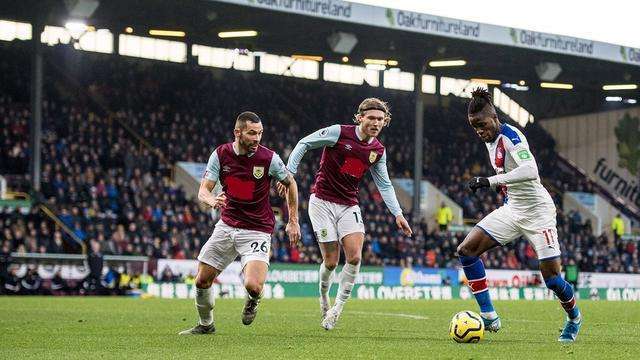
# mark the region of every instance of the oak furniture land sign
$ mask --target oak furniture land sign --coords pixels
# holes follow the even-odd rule
[[[540,121],[543,127],[552,134],[557,144],[557,150],[566,158],[572,161],[580,168],[593,180],[606,189],[613,195],[623,200],[628,207],[636,211],[640,208],[640,185],[638,180],[640,175],[640,106],[629,109],[603,112],[551,119]]]
[[[209,0],[251,7],[256,9],[269,10],[326,19],[420,33],[506,46],[510,46],[616,62],[640,66],[640,49],[631,48],[607,43],[572,37],[468,21],[409,11],[368,5],[339,0]]]

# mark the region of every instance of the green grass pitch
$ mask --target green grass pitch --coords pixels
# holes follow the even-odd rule
[[[578,341],[571,345],[561,345],[556,340],[563,322],[563,313],[558,303],[551,301],[495,302],[503,321],[503,328],[498,334],[488,333],[480,344],[457,344],[448,338],[448,322],[455,312],[466,309],[477,310],[474,301],[429,301],[351,300],[346,306],[337,328],[329,333],[321,328],[317,299],[263,300],[255,323],[248,327],[241,324],[242,300],[217,299],[215,310],[217,334],[208,336],[178,336],[177,332],[195,324],[196,314],[192,300],[76,297],[0,297],[0,359],[45,358],[68,359],[131,358],[167,359],[171,358],[254,359],[281,358],[350,359],[354,358],[405,359],[425,358],[462,359],[550,359],[569,358],[574,359],[637,358],[640,347],[640,303],[580,301],[585,319]]]

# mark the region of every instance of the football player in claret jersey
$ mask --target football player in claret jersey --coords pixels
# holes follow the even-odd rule
[[[217,147],[210,156],[199,190],[198,197],[200,201],[214,208],[221,208],[221,216],[211,236],[203,246],[198,257],[199,265],[196,281],[196,307],[199,317],[198,325],[179,333],[183,335],[196,334],[209,334],[215,332],[213,313],[214,301],[210,289],[215,278],[239,255],[241,259],[247,298],[242,315],[243,324],[248,325],[252,323],[256,316],[262,290],[267,274],[271,241],[270,236],[274,229],[275,219],[269,201],[269,191],[272,178],[287,189],[287,201],[289,217],[286,229],[291,245],[295,247],[300,237],[300,229],[298,221],[297,185],[278,154],[259,144],[264,130],[260,118],[254,112],[243,112],[237,117],[234,132],[235,140]],[[219,180],[222,186],[222,193],[215,197],[211,192]]]
[[[522,236],[526,238],[535,250],[539,261],[539,267],[547,287],[555,293],[567,314],[567,321],[558,340],[562,342],[574,342],[577,336],[582,322],[582,315],[576,303],[572,286],[561,277],[561,269],[560,248],[556,226],[556,210],[553,200],[540,181],[537,164],[531,152],[526,138],[517,128],[500,122],[488,91],[480,88],[474,90],[468,108],[468,121],[486,145],[492,165],[497,174],[489,177],[475,177],[470,180],[469,186],[474,193],[481,188],[492,188],[502,193],[505,203],[481,220],[472,230],[458,247],[457,251],[471,290],[479,304],[486,329],[495,332],[501,328],[500,319],[495,311],[490,298],[484,266],[479,256],[489,249],[506,244]]]
[[[350,296],[356,277],[359,272],[365,229],[358,198],[359,186],[366,172],[370,169],[373,179],[390,211],[395,217],[396,224],[405,235],[410,236],[413,232],[403,215],[387,172],[385,148],[377,138],[384,127],[389,125],[391,118],[387,104],[376,98],[367,98],[360,104],[354,119],[356,125],[333,125],[319,130],[301,139],[291,153],[288,160],[287,167],[291,173],[296,174],[301,160],[306,152],[311,149],[324,148],[320,162],[320,167],[315,178],[309,203],[309,215],[323,258],[319,273],[320,304],[322,316],[322,325],[327,331],[334,328],[346,302]],[[338,291],[334,306],[330,307],[328,294],[331,283],[331,278],[338,263],[340,255],[339,243],[342,246],[346,260],[340,275]],[[279,192],[283,195],[285,188],[279,185]]]

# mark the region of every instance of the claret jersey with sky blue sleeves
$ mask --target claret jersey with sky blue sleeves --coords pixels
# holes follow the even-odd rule
[[[226,196],[226,201],[221,213],[221,220],[230,227],[259,231],[271,234],[274,229],[275,221],[269,198],[271,183],[271,179],[283,180],[289,176],[284,164],[278,155],[270,149],[260,145],[255,153],[239,155],[233,143],[226,143],[216,148],[210,157],[203,177],[208,180],[219,182]]]
[[[284,163],[281,159],[278,154],[274,153],[271,161],[268,174],[272,177],[280,181],[285,180],[288,174],[286,167]],[[211,155],[208,161],[205,171],[204,178],[217,182],[219,178],[220,164],[218,156],[217,151],[214,151]]]
[[[381,143],[374,137],[367,142],[362,140],[356,125],[333,125],[321,129],[301,139],[291,153],[286,166],[290,172],[295,174],[304,155],[309,150],[324,147],[320,167],[315,179],[312,191],[318,198],[336,203],[350,206],[357,204],[357,189],[364,172],[369,169],[373,179],[386,205],[392,214],[396,216],[402,214],[386,165],[386,151]]]

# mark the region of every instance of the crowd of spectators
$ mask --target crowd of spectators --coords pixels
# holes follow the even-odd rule
[[[265,132],[262,142],[286,159],[299,138],[316,129],[336,123],[349,124],[360,100],[373,95],[389,101],[393,115],[391,126],[383,131],[381,139],[387,148],[389,171],[392,177],[411,177],[413,165],[413,127],[413,96],[409,93],[365,86],[354,86],[227,70],[214,70],[193,65],[175,64],[71,52],[64,58],[73,57],[73,70],[59,66],[51,71],[43,105],[42,198],[81,242],[97,241],[105,254],[144,255],[154,258],[194,259],[214,228],[215,216],[186,196],[184,190],[172,182],[172,165],[177,161],[205,162],[216,146],[232,140],[232,123],[239,111],[256,111],[264,120]],[[425,111],[424,177],[463,207],[465,217],[478,220],[503,203],[500,195],[487,191],[474,195],[465,188],[470,176],[493,174],[485,148],[467,124],[464,101],[452,97],[445,107],[428,106]],[[367,177],[359,193],[367,227],[363,264],[443,267],[458,266],[455,250],[465,233],[442,231],[423,222],[413,222],[414,236],[410,239],[399,233],[373,182]],[[564,259],[575,263],[584,271],[638,272],[638,251],[635,244],[597,234],[577,214],[558,211],[558,224]],[[8,210],[0,212],[2,248],[20,252],[54,252],[79,251],[73,241],[34,208],[28,215]],[[319,152],[308,154],[298,170],[302,242],[299,247],[290,247],[281,221],[286,220],[285,203],[272,192],[272,205],[282,213],[272,239],[272,262],[319,263],[321,257],[306,213],[311,184],[318,165]],[[2,128],[0,171],[22,173],[26,172],[29,109],[21,100],[28,88],[27,77],[0,93],[0,121]],[[554,170],[557,162],[553,139],[534,123],[525,129],[546,184],[561,210],[561,193],[566,190],[589,191],[588,181]],[[487,267],[516,269],[537,268],[535,252],[524,240],[486,254]],[[27,67],[18,57],[0,64],[2,68]],[[69,87],[69,71],[74,85]]]

